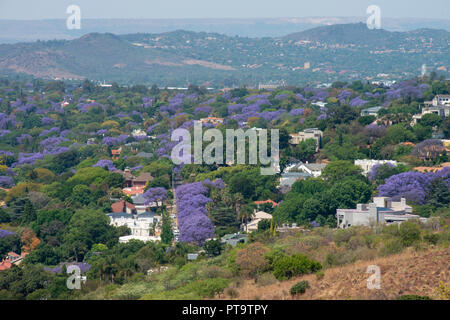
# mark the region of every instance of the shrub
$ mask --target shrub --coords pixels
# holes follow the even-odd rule
[[[439,234],[433,234],[432,233],[424,235],[424,240],[434,245],[436,245],[438,242],[440,238]]]
[[[356,229],[354,228],[349,228],[345,229],[341,229],[337,231],[336,232],[334,236],[334,240],[338,246],[349,241],[352,236],[356,235]]]
[[[383,256],[399,253],[403,250],[403,243],[400,239],[394,238],[396,239],[391,239],[386,241],[384,244],[383,248],[381,249],[380,254]]]
[[[291,295],[303,294],[306,290],[308,288],[310,288],[308,281],[304,281],[304,280],[293,285],[290,290]]]
[[[275,281],[277,281],[273,274],[269,272],[267,272],[257,276],[257,278],[255,279],[258,286],[265,286],[270,285],[277,282]]]
[[[401,222],[399,229],[399,233],[402,241],[405,246],[409,246],[413,244],[415,242],[420,240],[421,236],[420,228],[418,224],[414,222],[410,221],[406,221],[402,223]]]
[[[317,280],[320,280],[324,278],[325,274],[323,271],[318,271],[315,273]]]
[[[322,268],[321,264],[319,262],[309,259],[307,256],[299,254],[295,254],[291,256],[286,256],[279,259],[274,262],[273,271],[274,276],[279,280],[286,279],[299,275],[304,274],[316,272]]]
[[[261,243],[256,242],[251,244],[246,248],[239,250],[236,255],[236,263],[239,267],[241,271],[244,276],[252,277],[259,273],[264,271],[268,269],[269,265],[264,257],[267,252],[269,252],[269,249],[263,246]]]

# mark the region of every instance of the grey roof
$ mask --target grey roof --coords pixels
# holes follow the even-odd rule
[[[138,213],[137,216],[138,218],[142,218],[147,217],[153,218],[158,215],[155,214],[157,213],[151,212],[145,211],[147,212]]]
[[[142,195],[144,194],[139,194],[135,196],[132,196],[133,204],[138,205],[144,205],[146,200],[146,198]]]
[[[196,253],[188,253],[187,255],[187,259],[190,260],[196,260],[198,258],[198,254]]]
[[[376,107],[372,107],[361,110],[361,111],[365,112],[363,111],[373,112],[377,112],[383,108],[382,106],[374,106]]]
[[[113,218],[121,218],[119,217],[132,218],[133,216],[133,214],[128,213],[124,212],[119,212],[121,213],[110,213],[106,215]]]
[[[328,164],[318,163],[306,163],[303,165],[313,171],[319,171],[324,169],[327,165]]]
[[[153,154],[152,153],[140,152],[139,153],[135,155],[138,157],[148,158],[152,158],[153,156]]]
[[[283,179],[280,184],[282,186],[292,186],[297,180],[302,178],[304,179],[312,177],[310,174],[302,172],[288,172],[280,174],[282,178]]]

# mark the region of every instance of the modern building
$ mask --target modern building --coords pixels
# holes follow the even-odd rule
[[[420,114],[413,115],[413,119],[410,125],[416,125],[423,115],[428,114],[434,114],[438,115],[443,118],[450,116],[450,95],[436,95],[432,101],[425,101],[422,109]]]
[[[299,143],[308,139],[312,139],[316,140],[316,152],[319,151],[319,150],[323,136],[323,132],[320,130],[316,128],[308,128],[298,133],[290,134],[290,138],[289,143],[293,145],[298,145]]]
[[[338,228],[344,229],[353,226],[373,226],[379,224],[383,224],[400,223],[412,219],[418,219],[421,221],[426,221],[426,218],[421,218],[420,216],[411,214],[412,212],[412,207],[406,204],[406,199],[402,197],[399,202],[392,201],[391,197],[374,197],[372,203],[368,204],[357,204],[357,209],[337,209],[336,217],[338,222],[337,223]]]

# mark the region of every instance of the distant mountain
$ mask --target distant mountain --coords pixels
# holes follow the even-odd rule
[[[160,33],[169,32],[181,29],[198,32],[218,33],[230,36],[253,37],[281,37],[288,34],[306,30],[320,26],[365,22],[368,17],[288,17],[284,18],[248,18],[226,19],[82,19],[81,30],[68,30],[64,19],[33,20],[0,20],[0,43],[12,43],[42,40],[71,40],[90,33],[112,33],[116,34],[149,33]],[[441,29],[450,31],[450,19],[399,18],[382,18],[382,28],[391,31],[409,31],[424,28]]]
[[[232,37],[216,33],[196,32],[179,30],[171,32],[155,34],[139,33],[120,35],[108,33],[91,33],[72,40],[39,41],[31,43],[5,44],[0,45],[0,74],[25,74],[39,77],[89,79],[123,83],[143,83],[165,85],[207,84],[219,87],[245,84],[252,85],[262,82],[285,80],[289,83],[295,84],[314,81],[329,82],[339,79],[351,79],[364,77],[375,78],[380,74],[389,74],[389,78],[405,78],[419,74],[421,66],[425,64],[431,69],[445,70],[450,66],[449,45],[450,39],[449,32],[444,30],[423,29],[406,32],[392,32],[384,30],[370,30],[362,23],[323,26],[277,38],[260,38]],[[304,66],[309,61],[310,68]]]

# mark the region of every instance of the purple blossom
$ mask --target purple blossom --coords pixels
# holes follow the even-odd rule
[[[213,201],[207,197],[208,189],[200,182],[194,182],[196,183],[185,184],[177,187],[176,194],[178,213],[178,218],[180,233],[179,241],[184,242],[195,242],[201,245],[208,238],[212,237],[214,233],[214,227],[207,215],[206,203]]]
[[[115,171],[117,170],[114,165],[112,161],[110,160],[100,160],[95,164],[91,166],[94,167],[98,167],[105,168],[105,166],[108,170],[109,171]]]
[[[3,238],[10,236],[15,234],[16,233],[8,230],[2,229],[0,229],[0,239]]]
[[[8,176],[0,176],[0,186],[4,188],[11,188],[14,184],[14,182],[12,178]]]
[[[28,134],[22,134],[22,135],[16,138],[17,142],[20,144],[24,144],[26,140],[27,141],[31,141],[32,140],[32,136]]]
[[[159,201],[163,202],[168,196],[166,189],[161,187],[156,187],[154,188],[149,188],[143,195],[146,200],[145,204],[147,205],[154,202],[158,203]]]
[[[361,97],[357,97],[353,99],[349,102],[350,107],[351,106],[352,107],[363,106],[369,102],[360,98]]]
[[[425,204],[428,189],[434,179],[442,179],[446,182],[447,186],[450,186],[450,168],[446,167],[437,173],[423,173],[410,171],[391,176],[386,180],[384,184],[378,187],[378,192],[380,196],[392,197],[394,201],[398,201],[401,197],[405,197],[407,200],[420,205]]]
[[[51,125],[55,123],[56,121],[53,119],[49,117],[43,117],[41,120],[42,125]]]
[[[302,108],[297,108],[299,109],[294,109],[289,112],[289,115],[292,116],[302,116],[304,113],[304,109]]]

